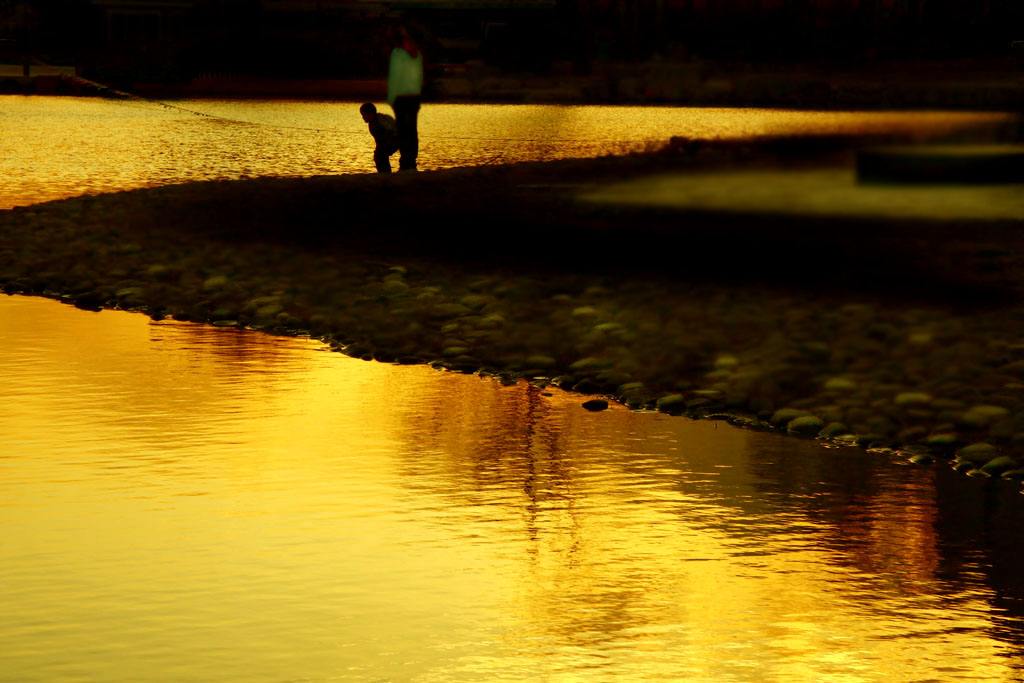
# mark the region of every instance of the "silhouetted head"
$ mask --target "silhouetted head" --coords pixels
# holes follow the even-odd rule
[[[399,47],[407,51],[411,56],[416,57],[419,53],[419,48],[404,25],[398,24],[388,26],[386,34],[388,43],[393,47]]]
[[[360,112],[364,121],[368,123],[376,116],[377,110],[374,104],[368,102],[361,105]]]

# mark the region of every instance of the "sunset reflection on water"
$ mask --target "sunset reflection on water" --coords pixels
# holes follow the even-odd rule
[[[266,100],[176,100],[168,106],[145,100],[125,101],[96,98],[0,95],[0,177],[4,178],[0,209],[74,196],[189,182],[258,177],[299,177],[373,172],[373,141],[359,115],[357,102]],[[970,112],[841,112],[654,106],[526,105],[427,103],[420,114],[420,170],[622,154],[660,147],[674,135],[697,140],[756,138],[784,135],[939,134],[967,126],[1009,120],[1005,114]]]
[[[317,343],[112,312],[88,313],[47,300],[0,297],[0,529],[1,673],[13,680],[553,680],[876,681],[1013,679],[1021,673],[1022,561],[1011,550],[1020,540],[1021,495],[935,469],[897,466],[881,455],[821,449],[814,443],[615,407],[597,414],[584,411],[578,397],[523,384],[513,386],[424,368],[364,362],[325,352]]]

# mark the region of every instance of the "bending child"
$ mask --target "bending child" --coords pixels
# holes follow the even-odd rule
[[[376,168],[379,173],[391,173],[390,156],[394,154],[399,148],[397,125],[395,119],[387,114],[379,113],[373,103],[364,103],[360,108],[360,113],[364,121],[368,123],[369,131],[373,137],[376,144],[373,156]]]

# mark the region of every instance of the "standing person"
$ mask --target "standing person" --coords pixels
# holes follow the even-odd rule
[[[417,117],[420,106],[423,81],[423,55],[403,25],[388,28],[388,41],[392,48],[390,55],[387,100],[394,112],[397,125],[400,156],[399,163],[399,171],[415,171],[418,145]]]
[[[387,114],[379,113],[374,104],[369,102],[361,105],[360,113],[364,121],[368,124],[369,130],[376,144],[373,156],[377,172],[388,174],[392,172],[390,158],[398,149],[398,133],[395,119]]]

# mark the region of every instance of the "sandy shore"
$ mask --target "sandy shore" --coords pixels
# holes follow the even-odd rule
[[[804,214],[613,205],[580,201],[582,195],[623,180],[722,169],[836,169],[850,163],[849,140],[691,146],[681,142],[661,152],[626,157],[404,174],[199,183],[64,200],[0,212],[0,286],[7,292],[56,297],[87,309],[114,307],[222,326],[245,326],[280,334],[311,334],[348,355],[387,362],[429,363],[439,368],[554,384],[588,395],[593,410],[610,398],[634,407],[695,416],[727,416],[735,424],[875,448],[924,464],[948,458],[971,476],[1024,479],[1024,217],[924,219]]]

